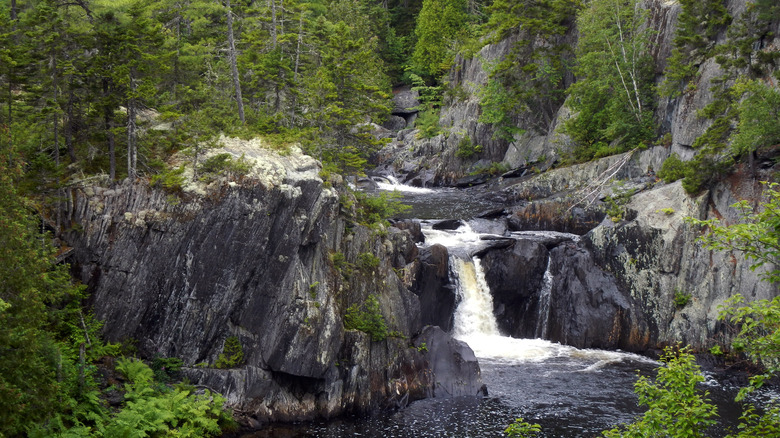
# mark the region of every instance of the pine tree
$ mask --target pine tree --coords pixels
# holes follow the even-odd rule
[[[329,17],[342,17],[337,21],[330,21],[325,17],[319,17],[314,24],[314,36],[319,52],[320,65],[306,78],[306,104],[311,110],[307,115],[308,123],[315,127],[320,134],[321,144],[315,152],[319,157],[345,165],[354,171],[363,170],[360,164],[379,144],[366,130],[370,128],[365,122],[379,121],[389,113],[389,82],[377,53],[377,38],[370,33],[370,25],[364,12],[356,1],[344,0],[331,5]]]
[[[466,0],[424,0],[422,8],[418,17],[415,32],[417,40],[411,60],[412,69],[428,80],[436,79],[451,66],[454,56],[457,42],[463,38],[468,18]]]

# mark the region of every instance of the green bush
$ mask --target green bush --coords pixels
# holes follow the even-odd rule
[[[198,167],[199,174],[201,175],[201,179],[210,180],[214,179],[220,176],[225,176],[231,179],[237,179],[245,175],[250,171],[252,167],[251,163],[247,160],[243,154],[239,158],[235,159],[231,153],[221,153],[210,157],[203,161]]]
[[[161,188],[170,192],[179,192],[181,191],[186,180],[184,175],[185,167],[181,166],[176,168],[165,168],[158,173],[152,176],[150,180],[150,184],[155,187]]]
[[[481,153],[483,149],[481,145],[474,145],[469,137],[465,135],[465,137],[461,139],[455,152],[455,156],[462,159],[469,159]]]
[[[244,357],[243,348],[237,336],[231,336],[226,339],[223,347],[223,351],[219,356],[214,367],[222,369],[240,367],[244,362]]]
[[[635,392],[639,397],[639,404],[648,408],[644,415],[636,422],[604,432],[604,436],[612,438],[625,437],[688,437],[693,438],[704,437],[704,431],[715,423],[716,407],[709,402],[707,392],[701,393],[696,389],[696,385],[704,382],[704,378],[689,348],[675,349],[667,346],[660,360],[665,364],[660,368],[654,382],[642,375],[635,385]]]
[[[374,295],[369,295],[366,299],[362,306],[353,305],[348,308],[344,317],[344,324],[346,329],[351,330],[358,330],[367,333],[371,336],[372,341],[380,341],[385,340],[388,336],[388,330],[377,299]]]
[[[515,422],[509,425],[504,431],[508,437],[527,438],[533,435],[535,435],[541,432],[541,426],[538,424],[534,424],[526,422],[523,418],[517,418]]]
[[[687,170],[686,164],[679,157],[676,153],[672,153],[663,163],[661,169],[658,173],[658,177],[667,183],[671,183],[680,179],[684,178]]]
[[[376,256],[370,253],[362,253],[358,255],[357,265],[360,270],[366,273],[370,273],[376,271],[380,264],[380,259]]]
[[[673,301],[676,307],[679,308],[685,307],[689,303],[691,299],[691,295],[689,293],[685,293],[681,291],[677,290],[674,295]]]
[[[203,394],[192,394],[190,388],[179,386],[172,390],[155,388],[153,379],[154,373],[152,369],[141,361],[136,359],[119,359],[116,368],[128,378],[129,382],[125,384],[124,407],[105,423],[98,422],[97,434],[93,434],[89,429],[83,426],[71,429],[68,436],[84,436],[127,437],[160,436],[197,437],[221,435],[223,426],[233,422],[231,416],[221,408],[226,400],[218,394],[212,394],[207,391]]]
[[[439,125],[439,118],[440,120],[439,109],[431,108],[419,112],[416,120],[415,121],[415,128],[419,129],[418,136],[420,138],[433,138],[441,132]]]
[[[181,359],[173,357],[168,357],[156,356],[152,361],[151,368],[153,371],[155,380],[164,383],[180,379],[180,372],[183,362]]]
[[[365,225],[369,225],[383,221],[401,213],[411,208],[404,204],[399,200],[400,194],[393,192],[383,192],[376,196],[369,195],[356,191],[355,196],[358,202],[359,207],[358,212],[358,221]]]

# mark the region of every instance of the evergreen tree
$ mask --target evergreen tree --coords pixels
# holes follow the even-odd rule
[[[456,52],[457,43],[464,38],[468,19],[466,0],[424,0],[416,25],[415,32],[417,40],[411,60],[411,66],[414,71],[429,80],[438,79],[450,66]]]
[[[0,145],[0,280],[0,384],[0,436],[20,436],[34,423],[43,421],[53,412],[59,410],[57,396],[61,392],[62,381],[57,372],[62,360],[62,352],[46,330],[56,323],[47,306],[60,303],[64,298],[80,298],[81,292],[71,285],[68,273],[64,266],[54,266],[54,251],[47,237],[38,233],[39,226],[31,215],[30,205],[18,193],[17,186],[22,174],[22,162],[14,149],[7,143]]]
[[[566,131],[579,145],[575,153],[576,160],[586,160],[622,152],[650,139],[654,133],[652,119],[654,99],[654,89],[652,83],[653,63],[650,53],[650,30],[645,27],[647,11],[642,9],[639,0],[593,0],[581,13],[577,21],[580,36],[577,48],[577,82],[570,87],[570,104],[576,115],[565,124]]]
[[[363,171],[361,164],[379,143],[367,132],[371,127],[366,122],[381,121],[390,112],[389,82],[377,53],[377,38],[370,33],[371,27],[364,12],[356,1],[343,0],[330,6],[329,16],[340,20],[331,22],[328,17],[320,16],[314,24],[314,36],[318,49],[319,64],[306,79],[306,104],[310,110],[307,116],[307,123],[314,127],[319,134],[320,145],[315,147],[315,154],[328,161],[335,161],[352,171]]]

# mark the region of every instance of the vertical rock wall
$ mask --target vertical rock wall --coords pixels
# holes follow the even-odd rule
[[[134,341],[142,357],[164,356],[182,358],[192,381],[223,393],[244,422],[255,425],[268,420],[298,420],[400,407],[413,400],[434,395],[436,385],[454,378],[465,383],[455,395],[476,395],[482,387],[477,366],[453,370],[433,365],[469,357],[467,347],[454,344],[436,345],[436,357],[413,344],[422,329],[419,300],[395,273],[404,272],[417,254],[411,234],[395,229],[373,230],[345,219],[338,191],[323,185],[318,162],[295,151],[284,158],[251,142],[225,141],[225,152],[244,155],[255,165],[251,173],[239,184],[219,181],[207,187],[192,185],[181,195],[169,194],[140,182],[128,182],[108,188],[94,187],[74,189],[75,205],[70,218],[78,226],[66,236],[73,247],[77,275],[89,288],[96,316],[105,322],[104,333],[109,342]],[[363,306],[370,294],[375,297],[392,336],[382,341],[373,341],[368,334],[344,328],[344,316],[349,305]],[[212,369],[228,337],[237,337],[243,348],[245,364],[233,370]]]

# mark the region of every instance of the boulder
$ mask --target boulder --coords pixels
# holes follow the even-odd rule
[[[487,396],[487,387],[482,381],[478,361],[471,348],[464,342],[453,339],[439,327],[426,326],[421,334],[414,339],[414,344],[423,354],[433,372],[434,383],[432,387],[433,394],[438,397]]]
[[[405,116],[415,114],[420,110],[416,109],[420,106],[419,93],[410,86],[402,86],[393,90],[393,105],[392,114],[394,115]]]
[[[407,122],[405,118],[397,115],[391,115],[381,126],[393,132],[397,132],[403,130],[407,127]]]

